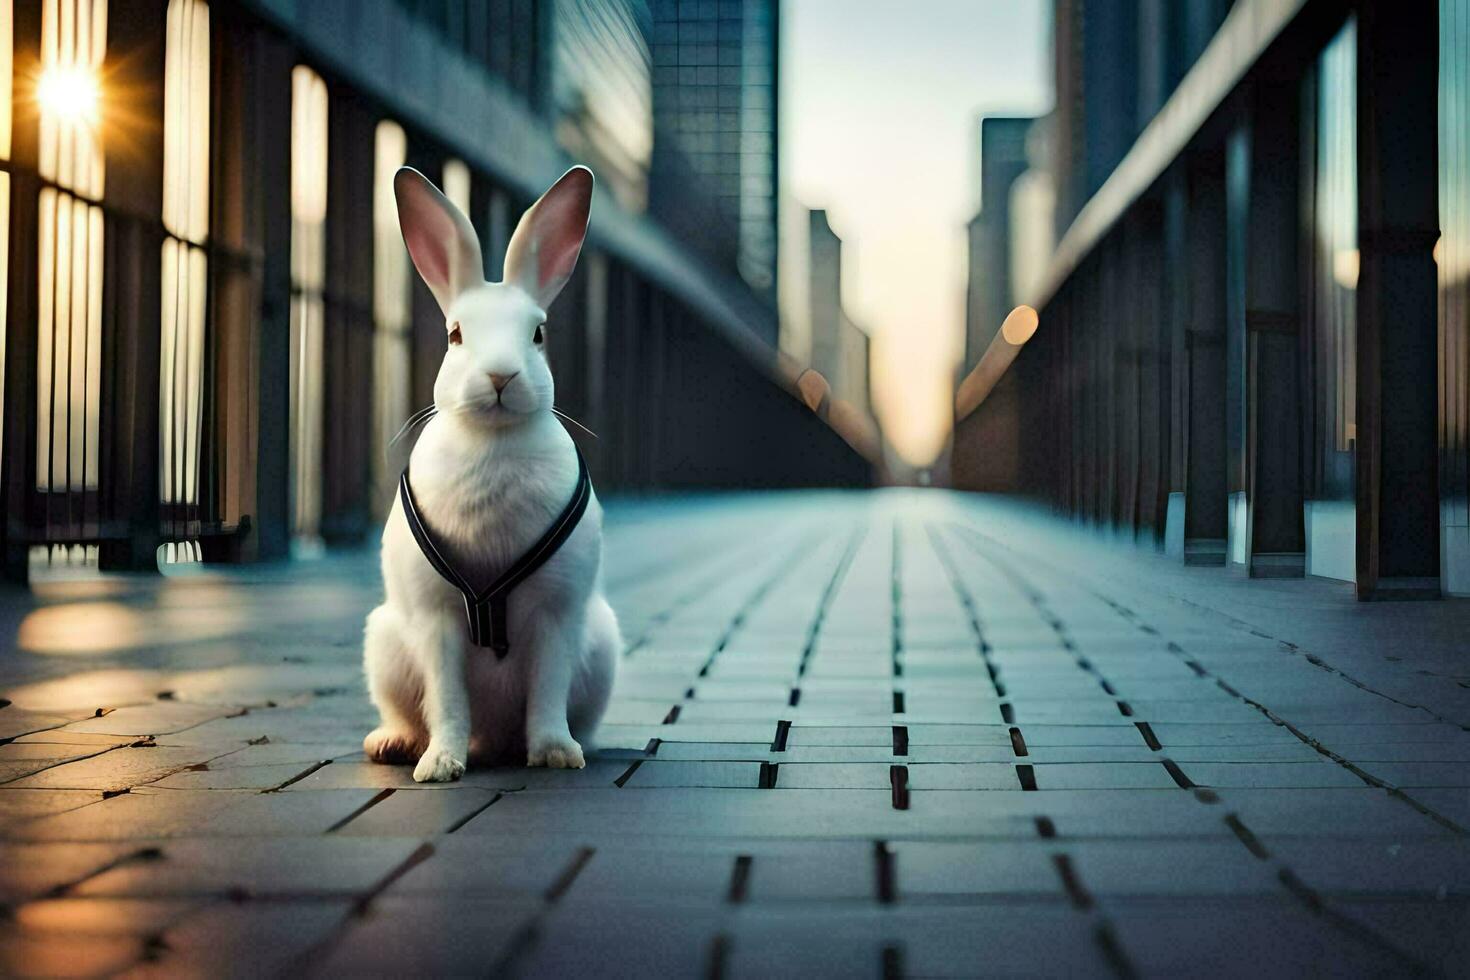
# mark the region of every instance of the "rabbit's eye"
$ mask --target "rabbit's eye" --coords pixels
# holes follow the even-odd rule
[[[456,346],[462,343],[461,327],[457,322],[452,325],[448,335],[448,342],[450,346]]]
[[[543,325],[538,325],[535,330],[533,337],[533,341],[535,344],[540,345],[544,343]]]

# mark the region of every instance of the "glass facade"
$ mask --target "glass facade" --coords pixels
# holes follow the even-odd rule
[[[625,208],[637,212],[646,208],[648,171],[653,142],[649,52],[647,38],[650,28],[648,5],[642,0],[564,0],[555,7],[554,91],[560,141],[575,158],[590,165],[604,186],[609,187]]]
[[[1470,595],[1470,0],[1440,0],[1439,183],[1440,239],[1435,249],[1439,288],[1440,385],[1440,484],[1443,576],[1445,592]]]
[[[299,64],[292,72],[291,141],[291,274],[290,419],[293,507],[293,533],[306,545],[320,540],[323,409],[323,341],[325,310],[324,292],[326,268],[325,237],[328,173],[328,100],[326,84],[312,69]]]
[[[545,20],[567,0],[404,0],[395,1],[416,19],[432,28],[451,47],[499,77],[516,93],[534,104],[540,105],[546,88],[542,66],[548,47],[545,42]]]
[[[730,265],[757,291],[768,292],[774,288],[776,248],[776,92],[778,9],[775,0],[653,0],[653,98],[655,139],[651,204],[659,219],[703,244],[717,260]],[[691,227],[688,198],[679,191],[690,184],[714,195],[718,225],[700,219]]]
[[[13,59],[14,43],[13,0],[0,0],[0,405],[4,402],[9,273],[10,205],[10,167],[13,115]],[[0,459],[4,459],[4,426],[0,423]]]
[[[389,458],[389,444],[415,407],[411,405],[412,266],[399,227],[393,184],[394,175],[406,161],[407,139],[402,127],[389,119],[377,124],[375,135],[373,201],[374,270],[373,293],[375,402],[374,406],[373,463],[374,485],[379,491],[373,503],[376,512],[385,513],[393,495],[387,489],[396,473]]]
[[[209,103],[209,7],[203,0],[170,0],[167,15],[162,219],[167,235],[162,248],[162,303],[160,333],[160,493],[164,505],[175,505],[174,518],[186,519],[177,506],[198,503],[200,488],[200,455],[204,409],[206,304],[208,289],[209,171],[210,108]]]
[[[1347,580],[1355,579],[1355,458],[1357,397],[1356,316],[1358,266],[1357,115],[1356,30],[1351,20],[1322,52],[1306,85],[1308,143],[1316,149],[1308,164],[1307,206],[1310,228],[1310,263],[1306,326],[1309,338],[1312,405],[1309,420],[1311,457],[1307,471],[1306,522],[1308,573]]]
[[[89,0],[51,0],[42,6],[40,71],[36,94],[40,109],[39,172],[43,182],[39,202],[39,294],[38,298],[36,487],[42,492],[95,491],[98,487],[101,407],[101,355],[104,222],[100,204],[104,191],[104,160],[101,139],[100,74],[106,51],[106,4]]]

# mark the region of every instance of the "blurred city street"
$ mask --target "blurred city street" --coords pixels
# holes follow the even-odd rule
[[[33,592],[4,595],[4,633],[18,639],[0,694],[0,974],[697,976],[1332,975],[1462,974],[1470,955],[1470,686],[1455,602],[1357,604],[1348,585],[1315,579],[1257,581],[1221,568],[1186,567],[1001,499],[928,490],[647,497],[609,502],[606,581],[629,642],[612,707],[586,770],[471,769],[459,783],[421,787],[406,769],[364,762],[360,741],[375,721],[360,678],[360,623],[380,590],[372,549],[282,565],[177,567],[166,577],[38,578]]]

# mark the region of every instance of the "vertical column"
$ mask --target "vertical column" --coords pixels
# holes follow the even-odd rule
[[[1122,283],[1121,236],[1116,230],[1099,243],[1100,259],[1097,271],[1102,302],[1097,311],[1096,335],[1099,343],[1095,364],[1097,383],[1097,422],[1099,429],[1097,467],[1098,494],[1094,520],[1098,526],[1110,530],[1116,527],[1120,461],[1118,398],[1121,371],[1118,362],[1118,341],[1124,290]]]
[[[1225,189],[1222,160],[1217,154],[1206,154],[1191,162],[1188,173],[1187,225],[1184,233],[1188,244],[1184,273],[1188,276],[1185,337],[1185,394],[1183,401],[1185,436],[1184,532],[1183,555],[1186,564],[1217,565],[1226,563],[1229,494],[1226,469],[1225,328]]]
[[[1116,530],[1131,538],[1137,533],[1140,513],[1139,499],[1140,477],[1143,465],[1140,436],[1142,431],[1141,398],[1143,365],[1141,282],[1139,204],[1121,218],[1117,229],[1119,258],[1115,273],[1119,288],[1114,319],[1114,361],[1117,383],[1114,393],[1115,444],[1117,449],[1113,522]]]
[[[1296,97],[1297,77],[1263,79],[1255,93],[1250,159],[1247,241],[1245,326],[1247,333],[1247,427],[1246,440],[1249,574],[1258,577],[1301,576],[1305,568],[1305,539],[1303,506],[1302,393],[1299,365],[1301,337],[1299,310],[1300,300],[1300,100]]]
[[[335,92],[327,118],[329,138],[325,268],[327,288],[323,360],[324,416],[321,531],[327,544],[350,545],[359,543],[367,533],[372,508],[373,390],[362,381],[373,376],[373,251],[365,245],[373,240],[373,195],[375,136],[375,115],[348,92]]]
[[[1134,205],[1137,241],[1135,281],[1137,286],[1135,301],[1138,375],[1138,436],[1139,454],[1137,531],[1155,546],[1161,546],[1165,519],[1165,506],[1170,464],[1169,413],[1169,381],[1170,353],[1167,320],[1163,307],[1161,246],[1162,240],[1162,206],[1158,198],[1148,197]]]
[[[102,398],[103,493],[116,502],[117,534],[100,543],[99,564],[103,569],[156,571],[160,539],[159,432],[160,337],[163,174],[165,23],[166,4],[151,4],[108,19],[107,90],[126,94],[128,115],[147,124],[117,120],[129,138],[106,140],[106,200],[114,215],[106,222],[104,306],[110,349],[106,351]],[[120,215],[151,216],[154,220],[138,220]]]
[[[37,281],[38,199],[40,185],[38,177],[39,122],[33,101],[13,98],[34,83],[27,74],[34,72],[41,36],[41,11],[38,3],[15,3],[12,22],[14,43],[12,91],[12,170],[10,178],[6,309],[3,368],[3,456],[0,460],[0,510],[4,523],[0,528],[1,572],[6,581],[26,583],[31,532],[39,523],[36,488]]]
[[[1437,135],[1438,25],[1436,4],[1359,0],[1357,42],[1359,274],[1357,296],[1357,592],[1359,599],[1435,597],[1440,593],[1437,432],[1437,282],[1432,250],[1438,235]]]
[[[291,215],[289,194],[291,167],[289,127],[282,125],[281,112],[292,104],[291,73],[296,58],[292,48],[264,30],[248,24],[242,27],[248,64],[243,79],[244,172],[253,183],[248,191],[251,235],[261,254],[259,317],[254,354],[257,374],[255,515],[246,545],[247,553],[260,560],[288,557],[291,538],[290,431],[290,297]]]
[[[289,107],[293,51],[229,4],[211,7],[211,151],[210,236],[216,250],[210,261],[210,329],[219,413],[213,436],[224,481],[223,517],[239,525],[234,538],[206,538],[202,543],[206,561],[268,560],[286,557],[289,550],[289,277],[290,231],[290,142],[281,120],[282,107]]]
[[[1224,326],[1226,487],[1228,495],[1226,564],[1245,566],[1249,559],[1249,521],[1247,455],[1248,331],[1246,324],[1246,270],[1248,251],[1251,129],[1248,108],[1241,112],[1225,142],[1225,321]]]
[[[1187,345],[1189,314],[1189,277],[1176,258],[1190,254],[1187,234],[1189,188],[1187,171],[1182,163],[1176,163],[1165,176],[1161,236],[1162,255],[1158,264],[1162,294],[1161,350],[1169,360],[1162,377],[1167,390],[1160,410],[1167,412],[1167,430],[1165,440],[1168,452],[1168,464],[1162,471],[1165,504],[1163,543],[1165,554],[1175,558],[1184,558],[1188,440],[1188,374]]]

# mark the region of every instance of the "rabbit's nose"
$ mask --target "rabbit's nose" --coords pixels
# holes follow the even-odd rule
[[[498,374],[493,372],[488,375],[498,395],[502,392],[513,379],[517,376],[519,372],[508,374]]]

